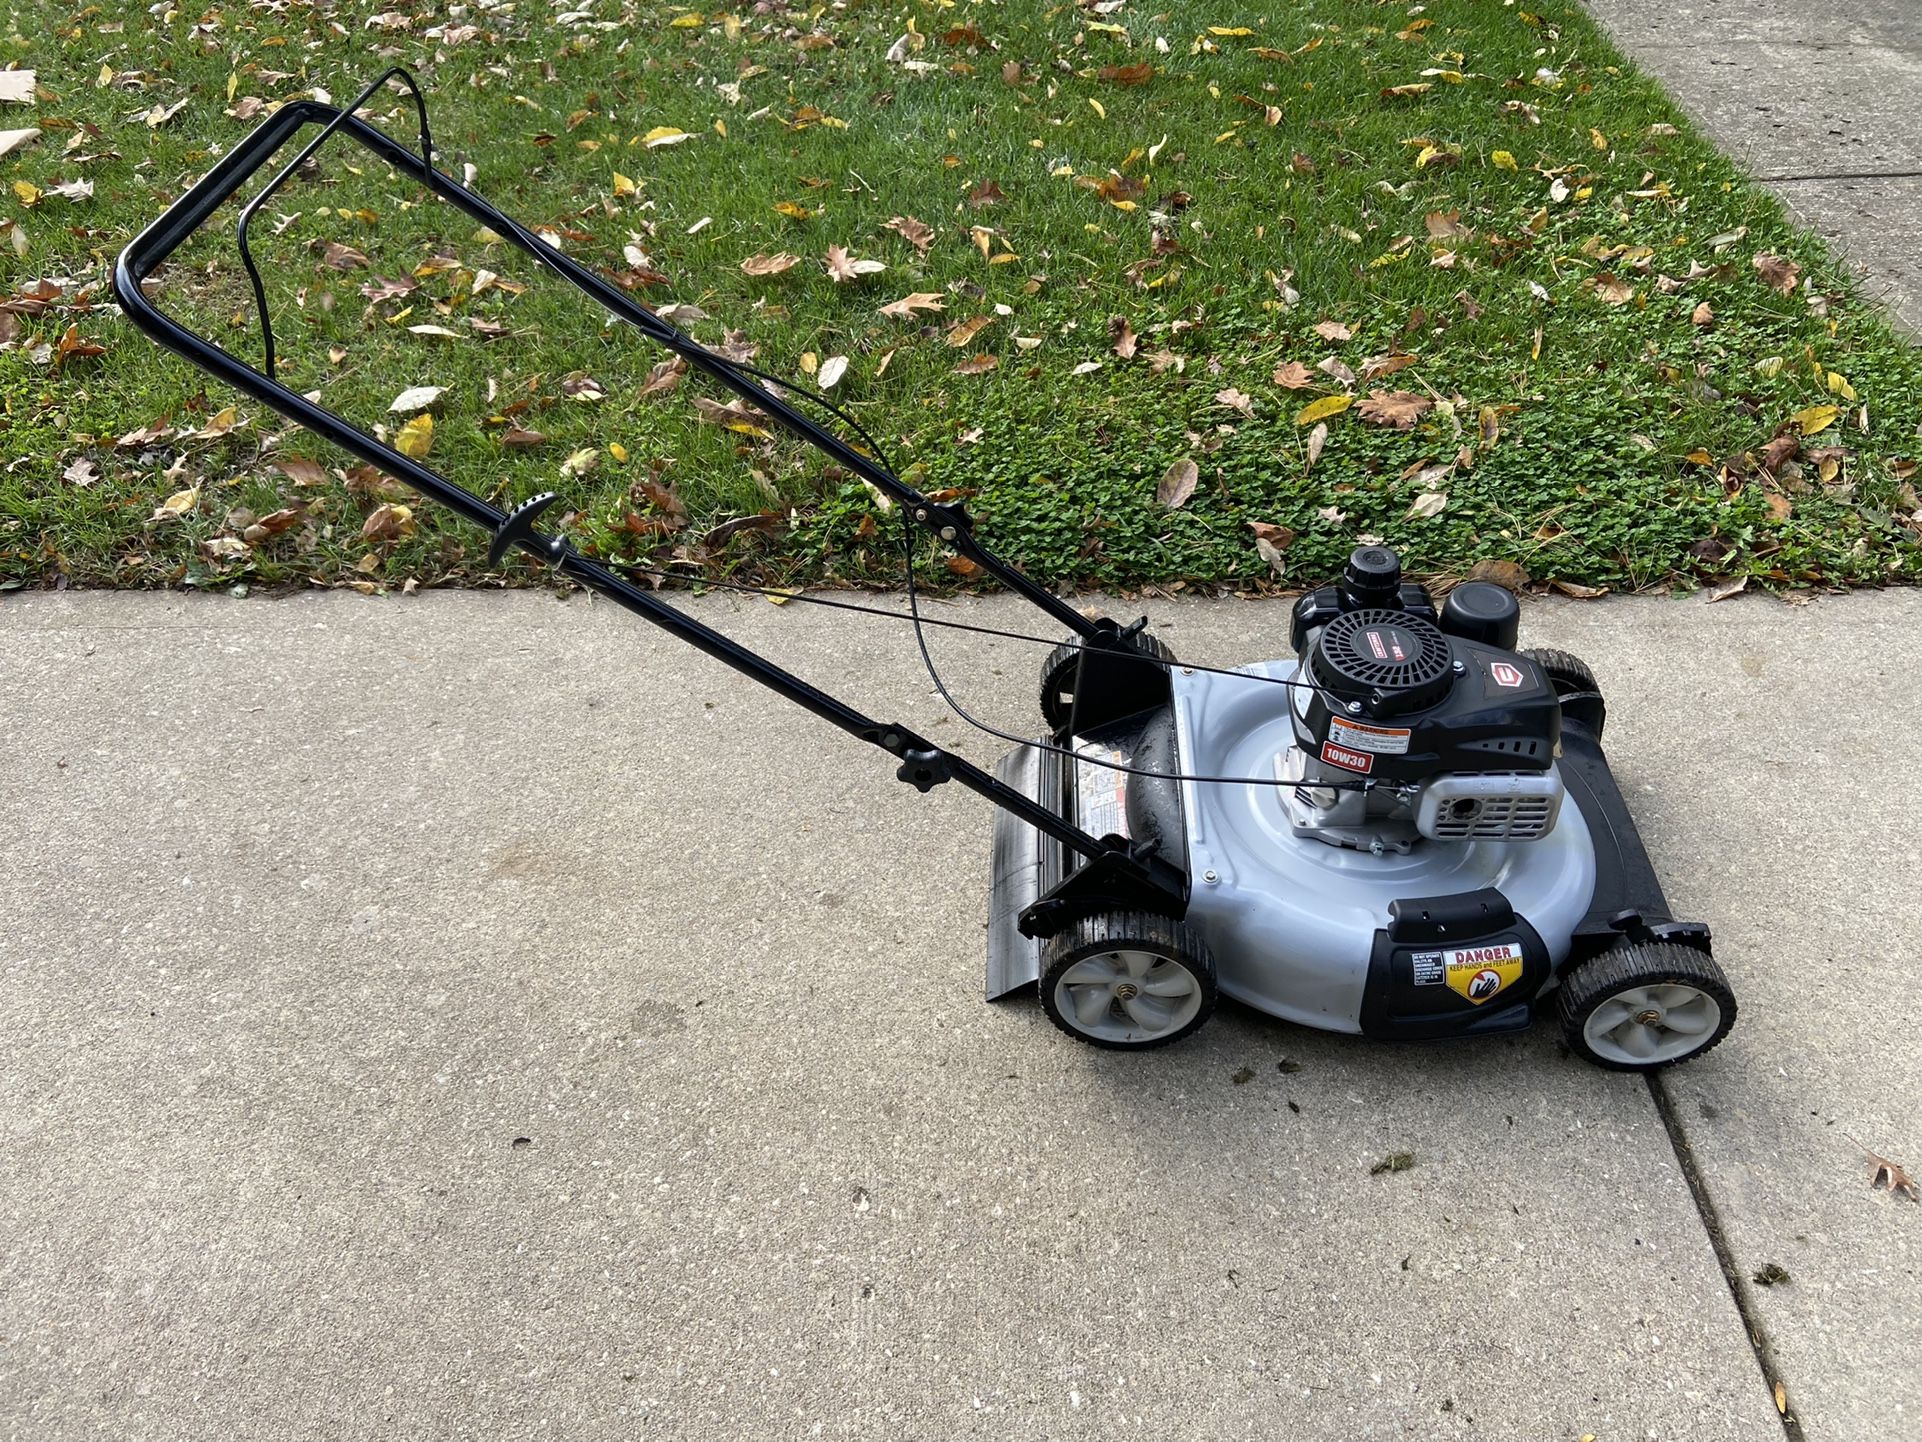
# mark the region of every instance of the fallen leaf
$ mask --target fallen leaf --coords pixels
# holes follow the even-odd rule
[[[1345,386],[1352,387],[1356,382],[1357,378],[1353,370],[1337,357],[1330,356],[1317,363],[1317,369],[1329,375]]]
[[[250,544],[255,544],[290,530],[306,517],[305,505],[280,509],[259,518],[243,529],[242,538]]]
[[[1161,505],[1170,509],[1179,508],[1189,500],[1197,486],[1199,473],[1197,463],[1191,458],[1184,458],[1172,464],[1164,474],[1157,487],[1156,498]]]
[[[1370,1175],[1392,1174],[1410,1169],[1416,1164],[1414,1154],[1407,1152],[1395,1152],[1389,1154],[1370,1168]]]
[[[1313,330],[1323,338],[1332,342],[1344,342],[1350,339],[1352,334],[1348,326],[1339,322],[1323,319],[1314,325]]]
[[[1311,470],[1318,461],[1325,447],[1329,434],[1327,423],[1323,422],[1315,425],[1311,431],[1306,445],[1305,462],[1305,470]],[[1337,520],[1344,518],[1336,511]]]
[[[531,450],[543,445],[547,439],[546,434],[517,426],[509,426],[500,436],[500,444],[510,449]]]
[[[1823,404],[1809,407],[1794,413],[1790,416],[1790,422],[1798,427],[1803,436],[1813,436],[1834,424],[1840,413],[1840,409],[1834,405]]]
[[[1519,593],[1530,583],[1531,577],[1525,568],[1512,561],[1500,559],[1485,559],[1476,563],[1467,574],[1466,580],[1490,582]]]
[[[945,333],[946,345],[955,348],[961,348],[970,344],[981,331],[994,323],[994,316],[983,314],[958,322]]]
[[[1691,314],[1691,323],[1698,328],[1705,328],[1713,324],[1714,318],[1714,313],[1709,303],[1705,301],[1698,304]]]
[[[1110,332],[1113,352],[1118,358],[1126,360],[1134,358],[1137,354],[1138,340],[1127,317],[1117,316],[1110,320]]]
[[[977,354],[968,360],[954,367],[953,373],[957,375],[972,375],[981,374],[992,370],[998,366],[999,358],[996,354],[983,352]]]
[[[375,542],[391,542],[414,533],[413,511],[409,506],[392,502],[383,504],[367,516],[362,528],[362,539]]]
[[[1363,381],[1371,381],[1415,364],[1420,359],[1416,355],[1404,352],[1389,352],[1367,358],[1363,363],[1360,376]]]
[[[296,484],[302,486],[316,486],[325,484],[328,478],[325,470],[317,461],[296,455],[282,456],[274,460],[275,467]]]
[[[1354,403],[1354,397],[1349,395],[1332,395],[1323,397],[1310,403],[1297,413],[1295,420],[1297,427],[1306,426],[1325,420],[1346,410]]]
[[[1884,1187],[1893,1196],[1907,1196],[1910,1201],[1922,1201],[1922,1190],[1900,1165],[1885,1157],[1869,1152],[1868,1158],[1872,1168],[1870,1182],[1872,1191]]]
[[[1607,588],[1587,585],[1558,579],[1548,583],[1556,590],[1572,598],[1583,599],[1594,599],[1607,594]]]
[[[1449,496],[1442,492],[1421,492],[1407,510],[1406,519],[1426,519],[1436,517],[1445,509]]]
[[[426,385],[408,388],[395,397],[388,408],[390,413],[403,413],[418,412],[434,408],[446,392],[447,387]]]
[[[799,264],[800,256],[780,251],[772,255],[758,254],[741,262],[740,269],[749,277],[765,277],[781,274]]]
[[[980,183],[969,192],[968,199],[970,205],[977,209],[993,205],[1006,199],[1005,193],[995,181],[988,180]]]
[[[877,308],[880,314],[895,318],[910,319],[916,310],[939,311],[944,309],[943,296],[939,293],[924,293],[916,292]]]
[[[1374,424],[1388,426],[1401,430],[1407,430],[1434,405],[1430,398],[1408,391],[1386,392],[1374,389],[1359,404],[1356,411],[1362,419]]]
[[[0,71],[0,102],[13,103],[33,103],[35,96],[36,71],[27,69],[9,69]]]
[[[154,521],[162,521],[180,517],[193,510],[198,503],[200,495],[200,488],[196,486],[180,490],[170,495],[155,509],[150,519]]]
[[[62,473],[62,478],[69,483],[83,488],[92,485],[100,479],[100,473],[97,465],[91,458],[81,457],[72,462]]]
[[[1286,578],[1287,567],[1284,552],[1293,541],[1295,533],[1289,527],[1263,522],[1249,522],[1250,527],[1254,535],[1257,552],[1279,578]]]
[[[1792,1281],[1791,1273],[1777,1262],[1769,1261],[1752,1274],[1752,1280],[1759,1285],[1766,1287],[1788,1284]]]
[[[1772,1393],[1774,1401],[1779,1413],[1786,1416],[1787,1410],[1787,1392],[1784,1384],[1778,1380],[1773,1385]]]
[[[826,250],[825,265],[828,273],[837,284],[850,282],[886,270],[886,263],[875,260],[854,258],[845,247],[830,245]]]
[[[1726,600],[1744,591],[1748,582],[1748,577],[1743,575],[1707,588],[1705,595],[1706,601],[1711,603]]]
[[[887,222],[883,229],[892,230],[906,240],[925,256],[934,240],[934,231],[925,223],[911,216],[897,215]]]
[[[848,357],[840,355],[827,358],[822,362],[816,380],[822,390],[830,390],[842,380],[848,368],[849,362]]]
[[[1314,384],[1311,373],[1306,366],[1298,361],[1287,361],[1275,369],[1271,378],[1275,384],[1286,389],[1298,390],[1310,388]]]
[[[418,460],[426,456],[431,448],[434,428],[433,416],[428,413],[421,413],[403,424],[396,436],[394,444],[395,449],[408,458]]]
[[[1752,262],[1755,269],[1770,289],[1784,295],[1793,294],[1800,277],[1800,268],[1798,264],[1773,253],[1763,252],[1754,256]]]
[[[1253,398],[1233,387],[1229,387],[1216,392],[1214,398],[1216,402],[1252,419],[1254,414]]]
[[[1441,239],[1465,238],[1474,235],[1472,229],[1460,223],[1460,210],[1456,209],[1447,212],[1431,211],[1424,216],[1424,223],[1430,238]]]
[[[236,407],[229,406],[224,408],[209,420],[205,426],[185,438],[191,440],[212,440],[227,436],[240,422]]]
[[[662,125],[651,128],[642,138],[643,147],[650,149],[678,144],[694,138],[693,134],[681,130],[675,127]]]
[[[1634,297],[1633,287],[1618,277],[1610,273],[1605,273],[1593,277],[1592,286],[1597,298],[1610,305],[1620,305],[1626,303]]]
[[[1130,87],[1144,85],[1154,77],[1155,69],[1151,63],[1143,61],[1135,64],[1102,66],[1098,72],[1098,78],[1104,81]]]
[[[370,262],[366,255],[344,244],[329,241],[324,244],[323,251],[323,265],[343,271],[355,268],[368,266]]]

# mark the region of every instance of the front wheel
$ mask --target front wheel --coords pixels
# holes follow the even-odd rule
[[[1563,979],[1558,995],[1558,1011],[1565,1039],[1572,1050],[1605,1069],[1647,1072],[1691,1060],[1713,1048],[1731,1029],[1738,1014],[1734,994],[1718,964],[1703,951],[1671,943],[1626,944],[1577,964]]]
[[[1217,997],[1216,966],[1207,946],[1191,928],[1168,918],[1144,913],[1110,912],[1083,919],[1047,942],[1039,991],[1044,1010],[1057,1027],[1086,1044],[1113,1049],[1146,1049],[1171,1044],[1198,1029],[1212,1013]]]

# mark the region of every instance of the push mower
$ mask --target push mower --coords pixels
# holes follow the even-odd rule
[[[1337,583],[1309,592],[1293,606],[1289,657],[1228,669],[1181,663],[1140,621],[1091,619],[981,545],[964,504],[932,500],[898,477],[860,423],[824,398],[713,352],[435,167],[424,98],[411,76],[396,69],[344,107],[303,100],[278,109],[123,251],[113,281],[124,314],[158,344],[489,531],[493,562],[517,548],[892,756],[898,778],[923,791],[954,781],[996,804],[986,971],[988,999],[1035,995],[1058,1028],[1096,1047],[1140,1049],[1173,1043],[1203,1025],[1222,994],[1290,1022],[1377,1037],[1430,1038],[1512,1031],[1552,1007],[1570,1049],[1606,1068],[1647,1071],[1701,1055],[1731,1030],[1737,1006],[1701,923],[1674,919],[1601,748],[1605,701],[1587,666],[1559,650],[1517,650],[1519,605],[1504,588],[1471,581],[1436,603],[1383,545],[1356,549]],[[649,568],[590,556],[540,521],[557,496],[544,492],[505,512],[276,380],[269,307],[246,238],[255,213],[334,135],[352,140],[871,484],[900,510],[908,559],[908,613],[937,691],[965,720],[1019,744],[990,773],[904,725],[876,721],[685,614],[628,577]],[[1037,608],[1068,637],[1049,653],[1039,679],[1045,735],[1010,735],[975,720],[951,695],[929,659],[923,626],[983,629],[922,616],[913,571],[917,525]],[[321,128],[240,210],[236,240],[253,285],[263,336],[259,369],[165,315],[143,285],[196,229],[310,125]],[[358,114],[390,80],[408,88],[420,121],[417,153]],[[794,406],[790,392],[822,405],[865,441],[859,449]]]

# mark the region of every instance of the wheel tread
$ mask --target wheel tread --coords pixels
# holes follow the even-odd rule
[[[1732,1028],[1737,1014],[1737,1001],[1723,971],[1707,952],[1673,942],[1626,943],[1580,963],[1565,975],[1557,992],[1557,1014],[1567,1045],[1586,1060],[1612,1071],[1651,1071],[1697,1059],[1719,1044]],[[1635,985],[1646,985],[1665,981],[1695,987],[1713,996],[1721,1010],[1721,1022],[1707,1043],[1680,1057],[1634,1066],[1595,1054],[1583,1033],[1583,1024],[1603,999]]]

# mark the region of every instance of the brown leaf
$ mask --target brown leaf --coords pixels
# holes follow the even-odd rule
[[[343,271],[367,266],[371,263],[366,255],[353,248],[337,242],[326,242],[323,251],[323,265]]]
[[[676,388],[687,369],[687,363],[677,356],[656,363],[651,369],[647,378],[638,389],[637,397],[644,398],[668,394]]]
[[[1472,581],[1484,581],[1499,585],[1511,591],[1519,592],[1530,583],[1531,577],[1525,568],[1513,561],[1498,559],[1484,559],[1473,566],[1465,579]]]
[[[1323,338],[1332,342],[1345,342],[1351,338],[1351,332],[1348,326],[1336,321],[1324,319],[1314,325],[1313,330]]]
[[[1284,553],[1293,540],[1295,533],[1289,527],[1263,522],[1249,522],[1250,528],[1254,534],[1257,552],[1279,578],[1286,579],[1286,559]]]
[[[1371,381],[1418,363],[1418,356],[1404,352],[1391,352],[1369,357],[1362,363],[1361,376],[1362,381]]]
[[[673,528],[678,529],[687,523],[688,515],[685,504],[671,485],[665,485],[650,477],[641,479],[633,489],[663,515]]]
[[[413,534],[414,528],[412,507],[396,503],[384,503],[367,517],[361,532],[362,538],[369,541],[388,542]]]
[[[1153,78],[1155,71],[1153,64],[1146,61],[1128,65],[1112,65],[1101,67],[1097,76],[1103,81],[1130,87],[1144,85]]]
[[[939,293],[916,292],[877,308],[880,314],[894,318],[911,319],[916,310],[940,311],[944,309],[943,296]]]
[[[295,455],[276,459],[273,465],[296,484],[303,486],[313,486],[325,484],[327,477],[325,469],[314,460]]]
[[[1137,352],[1138,341],[1127,318],[1122,316],[1111,317],[1109,330],[1114,354],[1124,360],[1133,359]]]
[[[1356,407],[1357,413],[1363,420],[1405,431],[1410,429],[1416,421],[1431,408],[1433,403],[1430,398],[1408,391],[1386,392],[1378,389],[1370,392]]]
[[[1318,461],[1326,445],[1329,435],[1329,427],[1325,421],[1316,424],[1311,430],[1306,445],[1305,470],[1311,470]]]
[[[704,396],[693,397],[693,405],[703,420],[746,434],[765,437],[768,433],[765,428],[769,418],[744,400],[737,397],[724,404]]]
[[[934,238],[934,231],[925,223],[911,216],[896,215],[883,228],[895,232],[912,245],[923,255],[928,253]]]
[[[1184,458],[1172,464],[1164,474],[1157,487],[1156,499],[1162,505],[1170,509],[1179,508],[1189,500],[1197,486],[1199,474],[1197,463],[1191,458]]]
[[[1272,379],[1275,384],[1286,389],[1297,390],[1310,388],[1314,384],[1311,372],[1301,362],[1290,360],[1278,366],[1273,373]]]
[[[957,375],[973,375],[985,373],[996,368],[999,363],[998,355],[982,352],[954,367],[953,373]]]
[[[1922,1190],[1900,1165],[1885,1157],[1871,1152],[1867,1154],[1871,1167],[1870,1185],[1872,1190],[1884,1188],[1892,1195],[1906,1195],[1910,1201],[1922,1202]]]
[[[1748,577],[1744,575],[1722,582],[1708,588],[1705,593],[1706,600],[1711,603],[1726,600],[1744,591],[1748,582]]]
[[[946,559],[946,567],[953,574],[962,578],[969,578],[979,573],[982,568],[975,562],[963,556],[953,555]]]
[[[500,435],[500,443],[507,448],[530,450],[543,445],[548,439],[543,433],[517,426],[511,426]]]
[[[741,262],[740,269],[749,277],[766,277],[784,273],[799,263],[800,257],[785,251],[773,254],[757,254]]]
[[[992,180],[987,180],[978,184],[969,192],[968,201],[973,208],[979,209],[996,204],[1007,198],[998,183]]]
[[[1548,583],[1556,590],[1572,598],[1583,599],[1593,599],[1607,594],[1607,588],[1593,586],[1557,579]]]
[[[1356,382],[1356,374],[1337,357],[1330,356],[1317,363],[1317,368],[1335,379],[1344,386],[1352,387]]]
[[[291,529],[305,519],[306,511],[304,505],[280,509],[259,518],[243,529],[242,538],[250,544],[255,544]]]
[[[1772,290],[1784,295],[1793,294],[1800,277],[1800,268],[1797,263],[1775,254],[1764,252],[1753,256],[1752,264],[1762,279]]]
[[[994,317],[986,313],[958,322],[945,333],[946,344],[954,348],[967,347],[981,331],[994,323]]]
[[[1698,304],[1694,309],[1691,315],[1691,323],[1698,328],[1706,328],[1712,325],[1714,321],[1714,313],[1709,303],[1705,301]]]
[[[1460,223],[1460,210],[1456,209],[1445,212],[1431,211],[1424,218],[1425,227],[1429,236],[1436,239],[1452,239],[1472,237],[1474,233],[1472,229]]]
[[[1252,419],[1254,414],[1253,398],[1233,387],[1228,387],[1216,392],[1214,398],[1216,402]]]
[[[1634,295],[1633,287],[1612,273],[1603,273],[1592,278],[1591,284],[1597,298],[1610,305],[1619,305],[1627,303]]]

